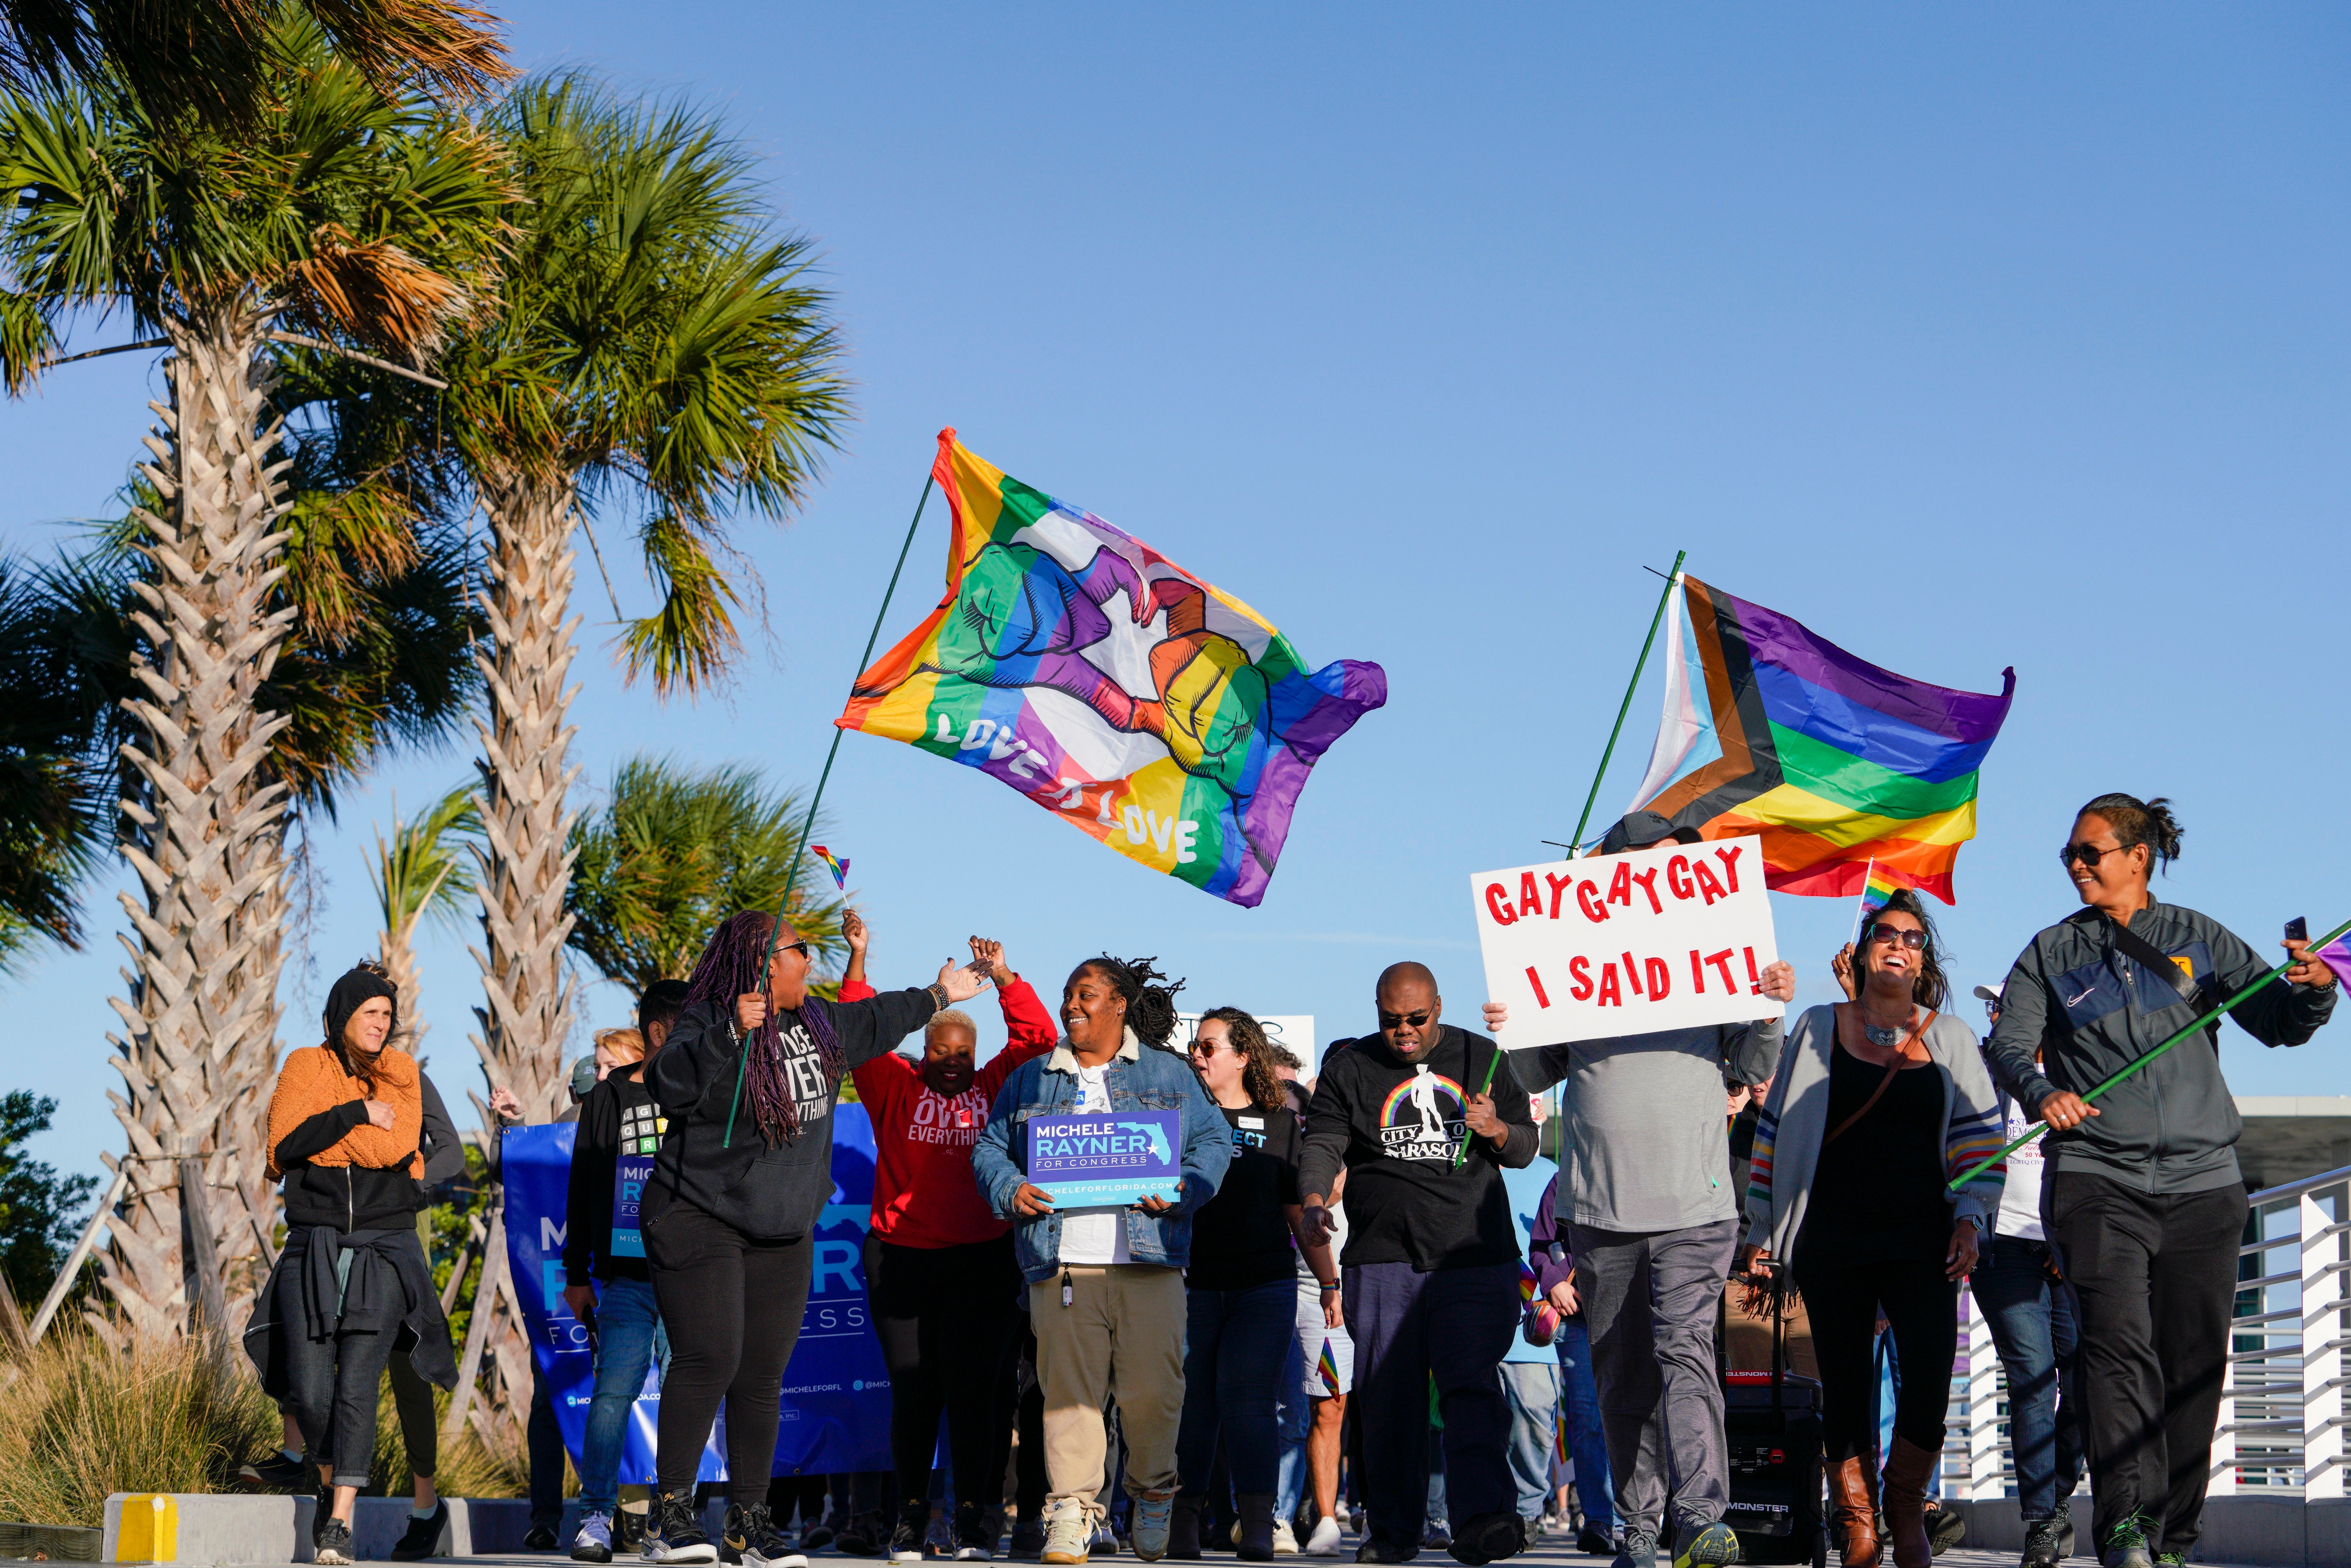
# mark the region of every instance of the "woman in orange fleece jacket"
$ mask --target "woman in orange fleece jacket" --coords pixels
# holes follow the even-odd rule
[[[280,1072],[269,1109],[268,1175],[282,1180],[287,1239],[245,1338],[267,1392],[291,1406],[322,1483],[312,1528],[318,1563],[333,1565],[351,1562],[351,1526],[357,1491],[367,1485],[374,1444],[378,1386],[396,1343],[413,1336],[412,1365],[444,1389],[455,1386],[455,1360],[413,1220],[423,1201],[422,1092],[416,1061],[384,1044],[396,1023],[396,992],[372,965],[354,968],[336,981],[325,1009],[323,1043],[290,1053]]]

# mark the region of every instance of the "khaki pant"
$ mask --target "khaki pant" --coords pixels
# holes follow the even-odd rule
[[[1177,1486],[1176,1442],[1185,1395],[1184,1365],[1187,1300],[1181,1270],[1141,1265],[1069,1267],[1071,1303],[1062,1306],[1062,1272],[1030,1286],[1030,1317],[1037,1343],[1037,1369],[1044,1402],[1043,1428],[1049,1514],[1067,1500],[1077,1500],[1099,1517],[1097,1496],[1103,1489],[1106,1437],[1102,1411],[1107,1397],[1116,1396],[1127,1453],[1125,1482],[1129,1493],[1171,1490]]]
[[[1769,1310],[1754,1315],[1744,1312],[1740,1305],[1742,1285],[1734,1280],[1726,1286],[1725,1297],[1724,1348],[1728,1371],[1768,1373],[1771,1368],[1773,1328]],[[1810,1321],[1801,1295],[1792,1291],[1786,1298],[1786,1371],[1816,1380],[1820,1377]]]

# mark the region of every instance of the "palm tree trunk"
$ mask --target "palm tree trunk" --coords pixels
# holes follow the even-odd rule
[[[573,988],[561,958],[573,921],[564,909],[573,859],[569,840],[575,815],[566,810],[566,794],[580,770],[566,761],[574,729],[564,722],[574,690],[565,685],[580,618],[566,619],[575,559],[569,544],[575,493],[569,484],[507,473],[489,476],[482,487],[494,534],[485,604],[495,655],[475,654],[489,690],[489,720],[477,723],[485,751],[476,801],[485,843],[477,848],[486,946],[472,949],[483,971],[486,1006],[475,1009],[482,1031],[473,1038],[490,1083],[514,1092],[528,1123],[547,1123],[568,1104],[563,1053],[570,1027]]]
[[[421,1060],[422,1040],[429,1028],[421,1012],[421,983],[413,946],[414,932],[422,917],[421,913],[407,919],[397,929],[380,932],[380,956],[387,977],[396,992],[397,1027],[386,1043]]]
[[[275,1067],[285,898],[283,874],[288,791],[269,777],[269,742],[289,721],[256,705],[296,612],[265,609],[269,589],[281,574],[279,429],[268,412],[264,319],[244,300],[195,323],[168,325],[170,405],[153,404],[162,432],[146,442],[157,459],[141,470],[165,498],[162,515],[133,513],[150,536],[141,549],[153,564],[131,620],[152,649],[133,663],[141,695],[124,704],[145,733],[125,747],[124,854],[140,875],[144,900],[121,897],[136,937],[124,937],[136,967],[129,999],[112,998],[124,1032],[110,1036],[125,1090],[109,1096],[129,1139],[129,1183],[101,1275],[127,1331],[140,1339],[169,1339],[185,1333],[196,1287],[185,1275],[174,1160],[195,1158],[212,1194],[212,1246],[232,1298],[249,1294],[246,1262],[259,1249],[250,1217],[266,1154],[253,1130]]]

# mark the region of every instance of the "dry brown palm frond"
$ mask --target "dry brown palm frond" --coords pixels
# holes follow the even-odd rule
[[[342,334],[405,353],[420,365],[441,346],[447,327],[475,308],[474,298],[462,283],[423,264],[389,240],[352,243],[348,234],[330,225],[313,232],[311,255],[287,268],[291,288],[287,319],[322,329],[322,335]]]

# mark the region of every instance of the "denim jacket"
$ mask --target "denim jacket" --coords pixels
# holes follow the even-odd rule
[[[1231,1159],[1230,1128],[1186,1059],[1162,1048],[1144,1048],[1130,1028],[1104,1078],[1113,1110],[1180,1110],[1185,1113],[1179,1202],[1156,1217],[1135,1207],[1123,1211],[1128,1246],[1134,1263],[1181,1268],[1188,1263],[1192,1216],[1213,1197]],[[1048,1055],[1017,1069],[998,1093],[972,1155],[973,1171],[982,1197],[996,1215],[1014,1222],[1016,1254],[1024,1277],[1030,1284],[1049,1279],[1058,1270],[1061,1214],[1019,1217],[1013,1207],[1014,1196],[1026,1179],[1027,1123],[1034,1116],[1071,1113],[1079,1101],[1079,1065],[1066,1038]]]

